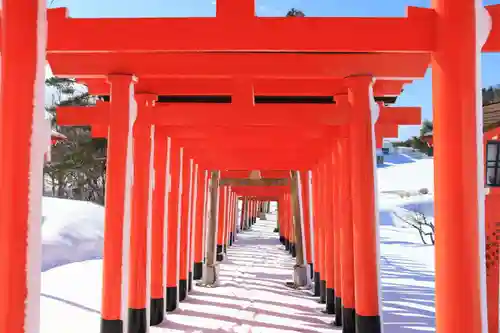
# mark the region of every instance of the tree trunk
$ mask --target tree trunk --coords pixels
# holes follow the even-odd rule
[[[52,192],[52,197],[55,197],[56,193],[56,191],[55,178],[53,174],[51,174]]]
[[[65,194],[64,188],[65,186],[64,182],[64,178],[62,172],[59,172],[57,176],[58,189],[57,193],[57,197],[62,198],[64,197],[64,192]]]

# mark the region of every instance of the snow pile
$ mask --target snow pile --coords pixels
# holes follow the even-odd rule
[[[377,169],[378,177],[378,186],[380,192],[395,191],[411,191],[416,192],[423,188],[429,189],[429,193],[434,193],[434,180],[433,159],[423,159],[391,166],[387,166]],[[400,157],[395,157],[393,158],[397,159]]]
[[[77,262],[91,259],[102,258],[104,223],[104,208],[94,203],[81,201],[44,197],[42,203],[42,271],[73,262]]]

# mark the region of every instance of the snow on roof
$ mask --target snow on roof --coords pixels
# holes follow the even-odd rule
[[[64,140],[68,138],[64,135],[52,129],[51,133],[51,137],[54,139],[57,139]]]

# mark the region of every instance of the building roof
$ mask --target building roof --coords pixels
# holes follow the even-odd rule
[[[486,105],[483,106],[483,132],[486,132],[491,130],[497,127],[500,127],[500,102],[495,102],[497,103],[493,103]]]

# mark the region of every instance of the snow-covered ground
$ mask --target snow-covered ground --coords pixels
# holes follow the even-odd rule
[[[103,207],[92,203],[72,200],[44,197],[42,203],[42,249],[43,253],[42,260],[42,270],[45,271],[51,268],[74,262],[102,258],[103,239],[104,227],[104,211]]]
[[[168,320],[162,327],[152,328],[150,332],[330,332],[334,329],[324,324],[332,320],[317,311],[323,308],[303,293],[290,290],[282,284],[291,277],[293,261],[281,248],[271,231],[275,223],[260,221],[254,231],[238,235],[239,240],[229,251],[229,261],[222,266],[222,287],[211,289],[197,288],[176,313],[168,315]],[[380,267],[383,293],[383,320],[385,333],[402,333],[435,331],[434,288],[434,250],[432,245],[423,245],[418,232],[403,221],[414,216],[413,210],[422,213],[429,219],[433,219],[433,159],[415,159],[408,156],[390,155],[386,164],[378,169],[381,253]],[[99,332],[99,315],[101,291],[102,265],[101,257],[104,213],[102,207],[88,203],[49,198],[43,198],[43,220],[44,272],[42,276],[41,317],[41,333],[95,333]],[[429,189],[429,194],[423,196],[418,193],[421,188]]]

